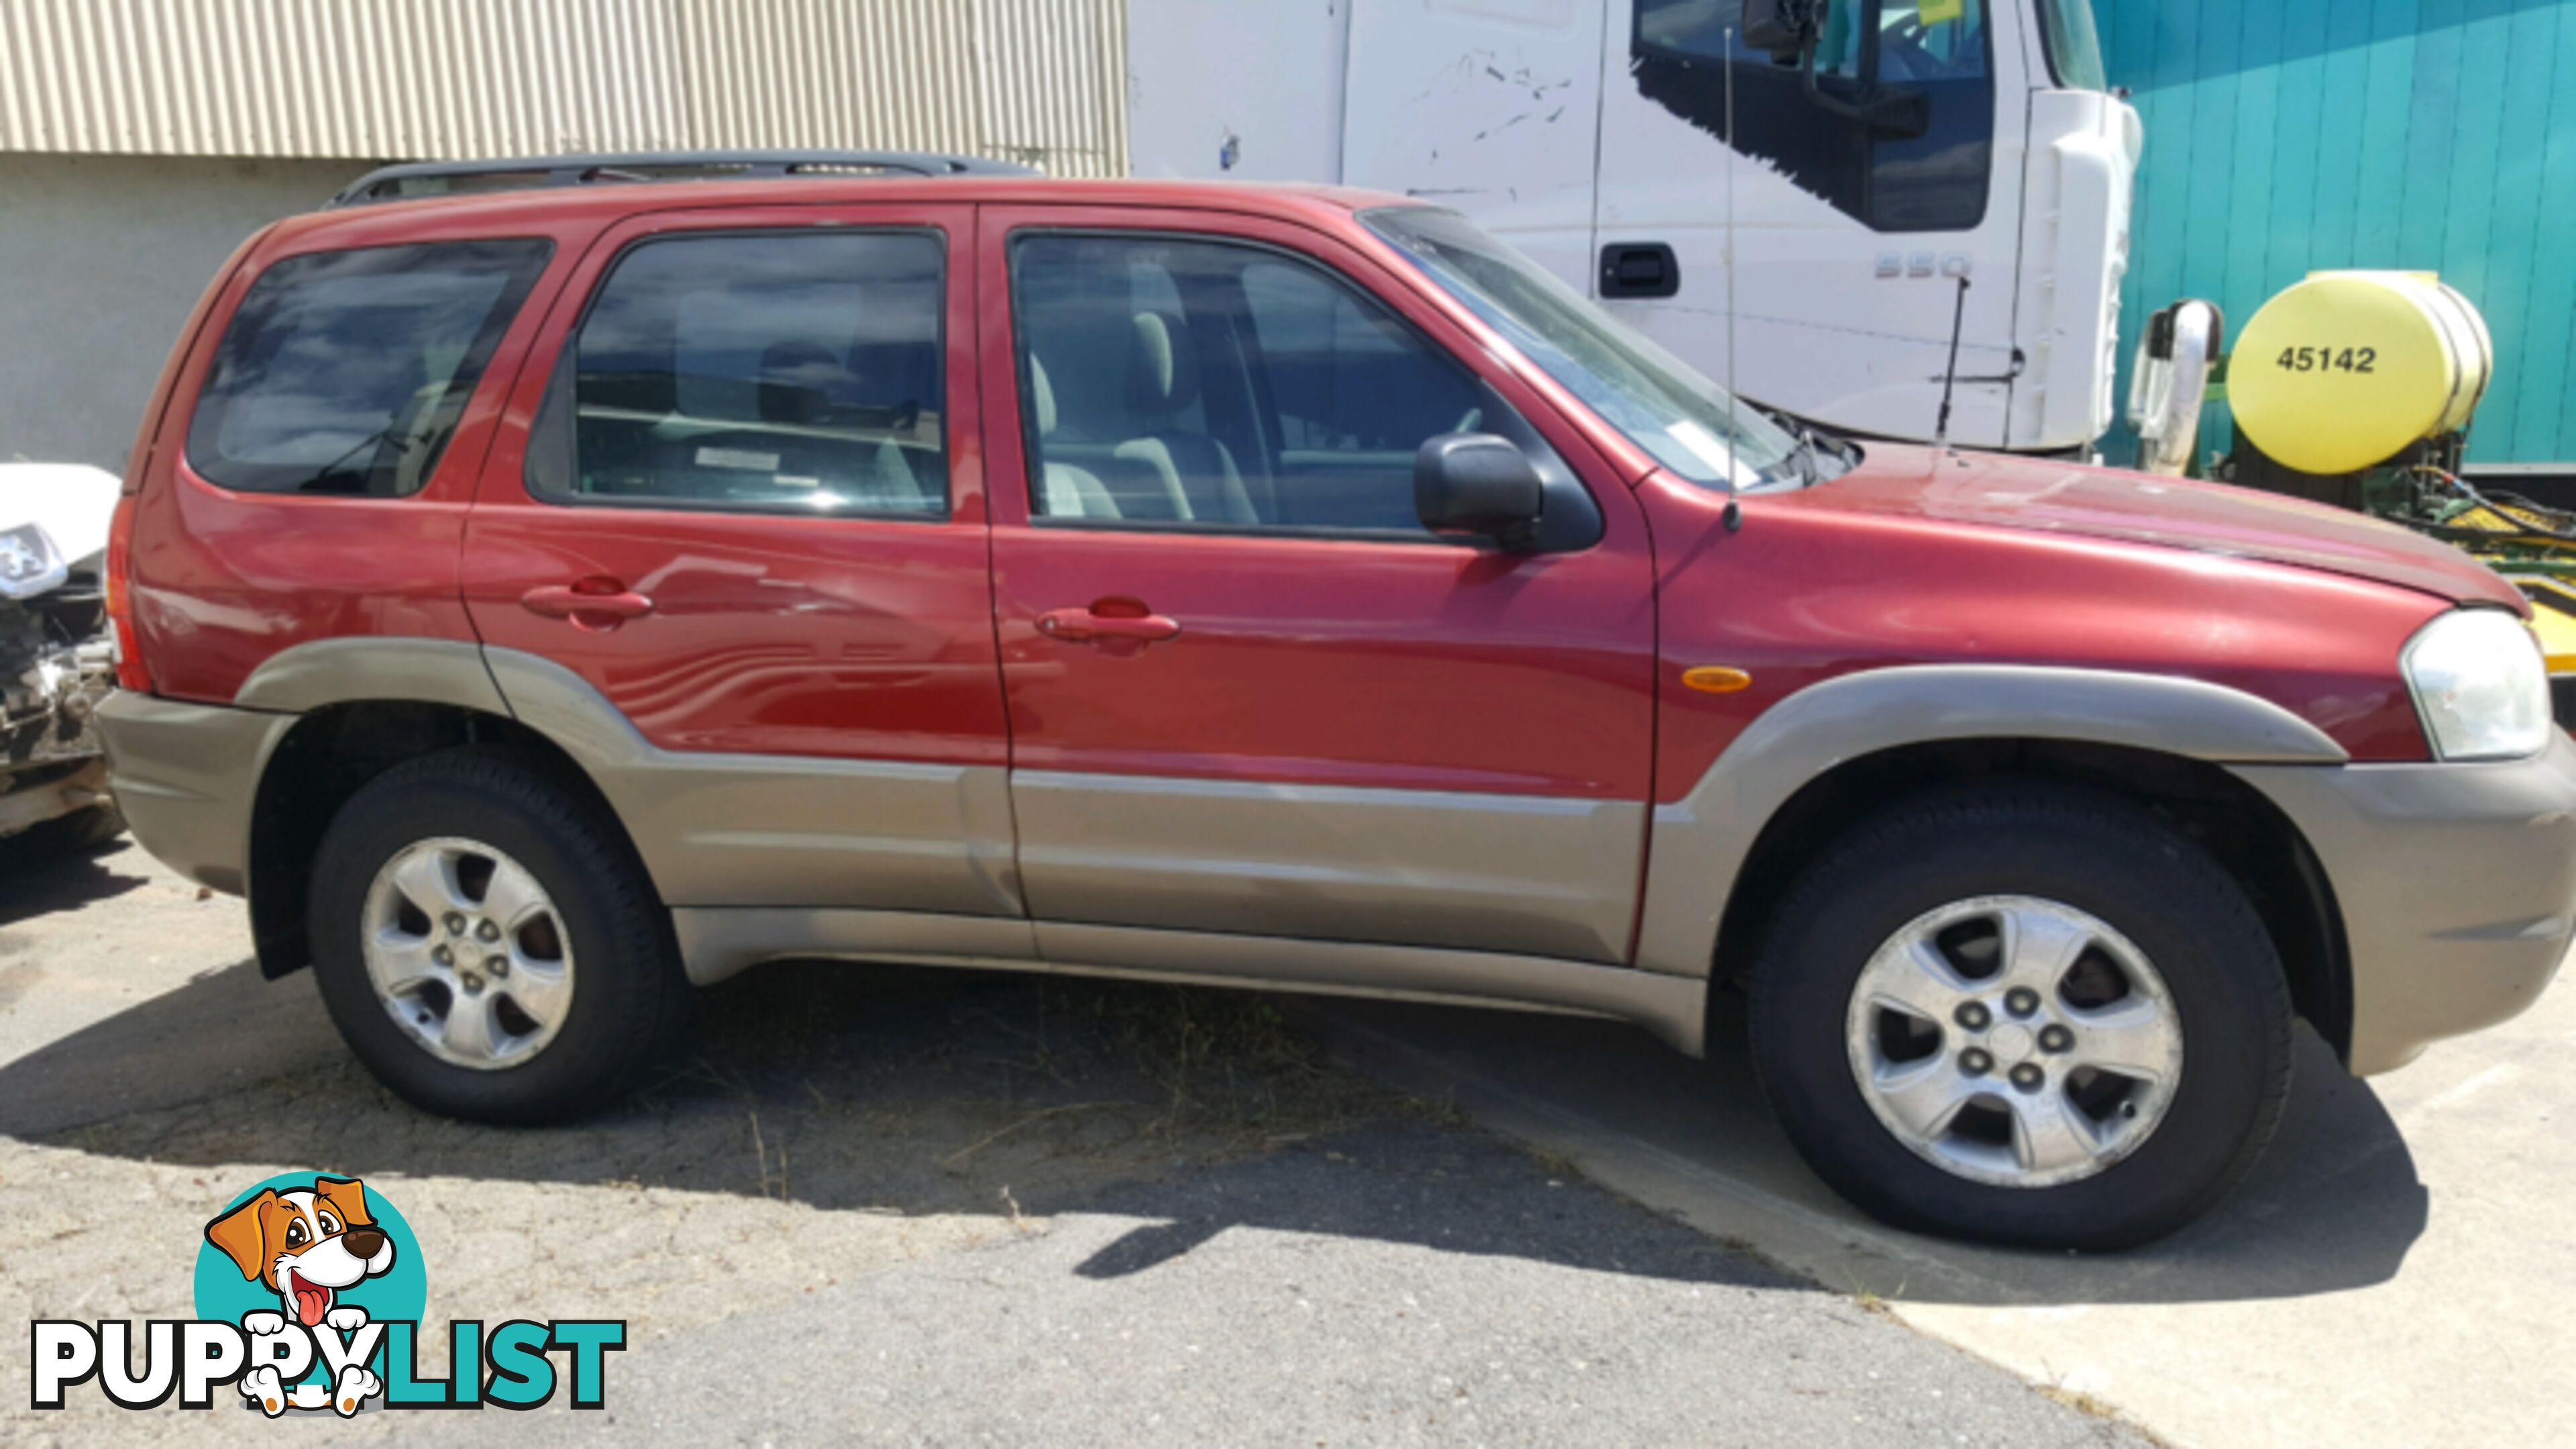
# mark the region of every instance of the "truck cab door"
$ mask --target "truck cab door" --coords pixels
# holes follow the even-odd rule
[[[1360,0],[1351,13],[1341,150],[1343,183],[1404,194],[1458,209],[1580,288],[1592,267],[1592,238],[1605,0]]]
[[[1747,397],[1831,425],[1888,436],[1928,440],[1934,432],[1961,277],[1968,281],[1951,437],[1984,446],[2008,446],[2022,116],[2023,30],[1989,0],[1829,0],[1816,57],[1815,97],[1799,68],[1729,38],[1742,13],[1732,0],[1613,0],[1604,46],[1594,294],[1635,326],[1729,387],[1727,243],[1730,170],[1736,248],[1734,357]],[[1875,94],[1920,97],[1912,124],[1874,123],[1853,113]]]

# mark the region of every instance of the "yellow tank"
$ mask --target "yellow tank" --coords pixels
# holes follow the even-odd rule
[[[2464,428],[2488,384],[2493,362],[2491,338],[2475,307],[2431,273],[2384,271],[2316,272],[2266,302],[2240,333],[2230,354],[2227,395],[2239,429],[2270,459],[2298,471],[2322,475],[2347,474],[2380,464],[2421,439]]]

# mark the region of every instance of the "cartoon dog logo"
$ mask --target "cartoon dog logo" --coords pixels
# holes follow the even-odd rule
[[[243,1316],[242,1327],[251,1337],[251,1362],[259,1365],[240,1379],[240,1392],[274,1417],[290,1406],[301,1409],[335,1408],[345,1416],[382,1390],[376,1375],[360,1364],[345,1367],[334,1383],[287,1386],[263,1349],[285,1331],[289,1319],[308,1330],[356,1331],[368,1322],[364,1308],[336,1303],[339,1292],[390,1270],[396,1253],[391,1238],[372,1222],[361,1180],[317,1177],[311,1190],[264,1190],[206,1225],[205,1238],[231,1259],[247,1279],[277,1292],[284,1313],[254,1312]]]

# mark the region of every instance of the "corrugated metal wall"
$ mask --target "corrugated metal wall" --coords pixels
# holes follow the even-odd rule
[[[775,146],[933,149],[1026,161],[1063,176],[1117,175],[1126,167],[1123,0],[0,0],[0,150],[285,157],[440,158],[593,150]]]
[[[2131,268],[2126,284],[2124,362],[2146,312],[2185,294],[2214,299],[2238,328],[2266,298],[2313,269],[2362,266],[2435,269],[2479,305],[2496,337],[2498,377],[2472,428],[2470,459],[2485,462],[2576,460],[2576,33],[2575,0],[2095,0],[2112,83],[2132,88],[2146,131]]]

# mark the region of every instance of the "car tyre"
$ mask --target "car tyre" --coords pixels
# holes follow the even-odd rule
[[[1825,849],[1784,897],[1748,982],[1750,1046],[1758,1081],[1794,1145],[1818,1175],[1864,1211],[1899,1228],[2026,1247],[2109,1251],[2168,1235],[2206,1211],[2249,1170],[2277,1125],[2291,1080],[2292,1014],[2283,970],[2270,936],[2243,890],[2205,851],[2150,813],[2115,797],[2038,784],[1933,793],[1890,809]],[[2033,1046],[2011,1066],[1984,1052],[1985,1075],[1968,1084],[1980,1020],[1996,1035],[2009,1020],[1998,995],[1965,964],[1978,951],[2009,961],[2008,947],[1980,942],[2007,921],[2027,920],[2034,954],[2062,921],[2070,940],[2092,933],[2064,984],[2099,977],[2114,984],[2104,1020],[2161,1021],[2177,1038],[2172,1073],[2054,1076],[2025,1093],[2018,1074],[2060,1070]],[[1938,973],[1984,995],[1949,1012],[1927,1057],[1923,1022],[1946,997],[1927,989],[1925,1006],[1886,1007],[1879,981],[1905,996],[1927,946]],[[2086,1124],[2063,1181],[2034,1170],[2032,1111]],[[1939,1118],[1937,1108],[1916,1112],[1888,1082],[1913,1083],[1918,1061],[1932,1091],[1983,1091],[1932,1132],[1908,1129]],[[2107,1082],[2116,1104],[2099,1124],[2068,1107],[2078,1084],[2100,1096]],[[2125,1141],[2144,1093],[2156,1112],[2141,1140]],[[2095,1131],[2125,1144],[2106,1167],[2091,1155]],[[2049,998],[2030,1022],[2076,1008]],[[2061,1045],[2084,1028],[2057,1029]]]
[[[308,924],[318,985],[327,1009],[355,1054],[392,1092],[424,1110],[468,1120],[510,1124],[555,1123],[593,1113],[626,1095],[685,1038],[691,995],[667,913],[631,843],[600,806],[556,782],[540,764],[502,750],[464,746],[406,762],[369,781],[347,800],[327,828],[313,865]],[[391,925],[387,912],[419,917],[387,883],[397,863],[436,859],[445,847],[444,887],[474,892],[473,862],[490,862],[481,887],[493,901],[502,867],[514,869],[520,897],[540,890],[544,913],[534,928],[562,967],[561,995],[525,1000],[546,1019],[543,1029],[517,1034],[489,1021],[534,1025],[519,997],[501,998],[508,985],[529,986],[539,974],[524,962],[516,983],[463,978],[478,994],[491,990],[486,1035],[518,1045],[443,1058],[439,1035],[408,1023],[410,1008],[425,1002],[456,1011],[465,989],[452,972],[424,998],[381,991],[368,942],[385,936],[448,942],[435,917]],[[455,939],[467,951],[512,951],[517,940],[481,947],[467,931]]]

